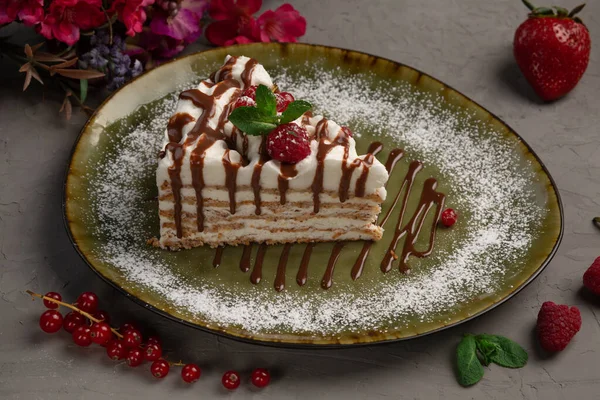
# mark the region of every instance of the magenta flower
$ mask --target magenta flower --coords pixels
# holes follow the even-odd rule
[[[225,41],[224,45],[227,46],[233,45],[236,44],[242,44],[251,43],[255,41],[245,36],[236,36],[235,38]]]
[[[40,23],[44,19],[43,0],[0,0],[0,25],[12,22],[19,18],[26,25],[31,26]]]
[[[176,40],[181,40],[190,42],[198,38],[201,32],[201,19],[208,5],[208,0],[183,0],[178,3],[178,8],[171,10],[157,10],[153,16],[150,26],[151,31],[156,34],[170,37]]]
[[[298,37],[303,36],[306,31],[306,21],[291,4],[287,3],[282,5],[274,11],[268,10],[258,17],[253,36],[257,37],[263,42],[269,42],[273,41],[284,42],[296,42]]]
[[[127,29],[126,34],[129,36],[135,36],[135,34],[141,32],[147,16],[145,9],[149,5],[153,4],[155,0],[115,0],[112,4],[109,10],[110,13],[117,13],[118,18],[124,23]]]
[[[42,22],[44,18],[44,0],[23,0],[21,6],[21,8],[18,14],[19,19],[27,26],[32,26]]]
[[[0,0],[0,24],[6,24],[14,21],[17,17],[19,9],[19,0]]]
[[[256,25],[256,21],[253,17],[240,15],[234,19],[222,20],[211,23],[207,28],[205,34],[206,38],[212,43],[218,46],[228,45],[234,43],[246,43],[259,41],[252,35]],[[245,39],[239,39],[243,37]]]
[[[101,0],[54,0],[51,4],[45,17],[38,28],[40,34],[49,39],[56,39],[69,45],[73,45],[79,40],[80,34],[80,29],[85,30],[92,29],[99,26],[106,21],[105,16],[101,9],[102,4]]]
[[[249,17],[260,10],[262,4],[262,0],[214,0],[210,2],[209,15],[214,21],[230,20],[234,20],[241,16],[245,16]]]

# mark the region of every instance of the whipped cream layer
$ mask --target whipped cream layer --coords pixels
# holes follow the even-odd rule
[[[212,78],[201,82],[196,90],[214,99],[214,106],[210,116],[204,116],[205,109],[183,95],[180,98],[172,122],[178,116],[190,116],[177,127],[182,134],[177,142],[184,154],[181,161],[180,176],[183,185],[192,185],[191,156],[202,140],[202,135],[191,139],[190,133],[200,118],[206,118],[208,128],[221,131],[225,138],[217,140],[204,151],[202,174],[204,186],[225,186],[228,172],[223,160],[225,156],[237,169],[235,186],[246,186],[251,185],[256,165],[261,163],[260,149],[263,137],[242,134],[231,122],[224,119],[223,113],[231,113],[230,105],[240,96],[242,90],[248,86],[261,84],[273,88],[273,82],[263,66],[245,56],[235,57],[228,56],[223,67],[214,73]],[[366,174],[362,196],[377,193],[385,200],[384,185],[389,177],[386,168],[374,157],[367,155],[357,156],[354,138],[347,137],[347,146],[335,145],[325,155],[323,161],[323,191],[338,191],[342,177],[342,164],[349,166],[357,159],[364,160],[369,157],[368,163],[363,162],[352,169],[348,190],[350,196],[355,194],[357,180]],[[290,189],[301,190],[310,189],[313,184],[317,170],[319,144],[318,140],[311,140],[311,152],[308,157],[294,165],[295,176],[284,174]],[[276,160],[269,160],[262,163],[259,184],[261,188],[276,189],[282,172],[281,163]],[[165,156],[160,160],[157,175],[157,182],[159,186],[165,181],[170,181],[169,170],[174,168],[173,151],[169,151],[168,146],[175,139],[166,128],[163,147]],[[329,119],[319,133],[327,145],[341,134],[341,127]],[[311,117],[307,115],[294,121],[306,128],[313,139],[317,126],[323,120],[322,116]],[[216,82],[234,81],[234,83],[216,97],[215,92],[219,87]],[[229,149],[226,139],[235,143],[235,149]]]

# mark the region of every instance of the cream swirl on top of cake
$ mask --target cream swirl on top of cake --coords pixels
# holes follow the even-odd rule
[[[246,135],[238,130],[227,118],[242,90],[252,85],[264,85],[272,89],[273,82],[263,66],[252,59],[243,56],[237,57],[227,56],[224,65],[208,79],[201,82],[197,88],[182,93],[175,112],[167,128],[157,176],[157,182],[171,181],[174,187],[179,186],[172,181],[175,175],[179,176],[181,186],[192,185],[194,180],[201,180],[202,186],[222,186],[235,187],[259,185],[260,188],[277,189],[280,176],[287,180],[289,189],[296,190],[312,189],[318,202],[319,190],[315,188],[315,181],[322,175],[322,187],[319,191],[340,192],[344,191],[359,197],[376,194],[384,200],[386,195],[384,186],[388,178],[388,173],[384,165],[370,154],[358,156],[355,140],[346,134],[338,124],[321,116],[312,116],[308,113],[294,122],[306,128],[311,138],[311,151],[308,157],[294,165],[282,165],[279,161],[270,159],[260,150],[264,137]],[[346,180],[346,188],[342,189],[340,183]]]

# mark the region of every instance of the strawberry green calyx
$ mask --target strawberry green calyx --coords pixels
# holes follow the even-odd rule
[[[531,12],[528,17],[535,18],[545,18],[543,17],[572,19],[576,22],[583,24],[582,20],[576,16],[585,6],[585,4],[579,5],[569,12],[566,8],[556,6],[548,7],[537,7],[533,5],[530,1],[526,0],[521,0],[524,4]]]

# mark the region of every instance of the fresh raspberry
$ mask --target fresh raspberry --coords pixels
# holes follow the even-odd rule
[[[249,107],[253,107],[257,105],[256,104],[255,100],[248,96],[243,96],[239,98],[238,98],[234,105],[234,109],[243,106]]]
[[[584,286],[596,295],[600,295],[600,257],[598,257],[592,264],[584,274],[583,277],[583,282]]]
[[[250,86],[243,91],[241,97],[248,97],[252,99],[252,100],[256,100],[256,91],[258,86],[257,85],[253,85],[251,86]]]
[[[283,112],[286,110],[290,103],[291,103],[295,100],[292,94],[287,92],[281,92],[275,94],[277,102],[277,112]]]
[[[557,305],[552,302],[544,302],[538,314],[537,327],[537,332],[540,343],[543,349],[550,352],[562,351],[580,329],[582,321],[579,309],[576,307],[570,307],[566,305]]]
[[[276,160],[283,162],[295,164],[307,157],[310,153],[310,141],[308,137],[308,133],[306,129],[294,123],[287,123],[289,124],[280,125],[270,133],[267,138],[267,151],[270,157]]]

